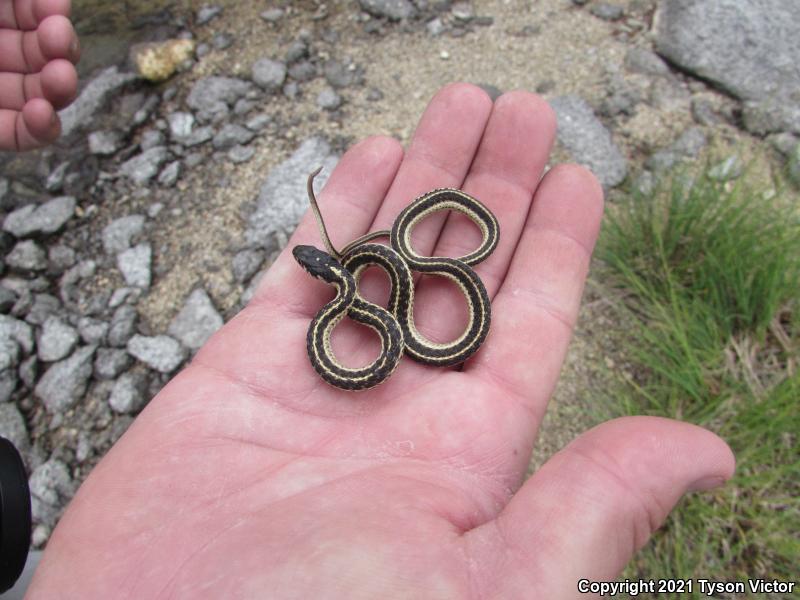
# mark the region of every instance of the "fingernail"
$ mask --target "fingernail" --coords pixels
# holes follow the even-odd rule
[[[702,478],[694,482],[689,486],[688,491],[692,492],[707,491],[719,487],[724,484],[726,480],[724,477],[716,476],[712,476],[710,477]]]

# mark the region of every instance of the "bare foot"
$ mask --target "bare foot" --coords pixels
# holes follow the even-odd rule
[[[70,21],[70,0],[0,0],[0,150],[23,151],[35,149],[53,142],[60,135],[60,124],[56,111],[66,107],[74,99],[77,88],[77,73],[74,66],[80,55],[78,38]]]

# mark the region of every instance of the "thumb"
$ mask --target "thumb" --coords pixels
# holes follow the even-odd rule
[[[487,557],[486,581],[495,590],[505,588],[498,596],[503,598],[530,597],[564,598],[579,597],[578,581],[582,579],[609,581],[616,577],[638,549],[644,545],[685,492],[706,490],[720,485],[732,475],[735,463],[731,450],[718,436],[694,425],[657,417],[626,417],[605,423],[585,433],[548,461],[520,490],[495,520],[470,532],[473,551]]]

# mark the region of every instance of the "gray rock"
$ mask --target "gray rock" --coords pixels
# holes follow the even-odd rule
[[[214,35],[212,39],[212,45],[215,49],[220,50],[224,50],[230,47],[234,42],[234,37],[230,34],[225,32],[221,32]]]
[[[797,31],[800,20],[800,4],[795,0],[707,0],[700,2],[693,0],[673,0],[660,2],[656,25],[656,42],[658,52],[683,69],[704,79],[709,80],[739,98],[751,102],[751,109],[759,113],[763,122],[759,129],[777,130],[793,122],[800,128],[800,111],[797,107],[800,90],[800,36]]]
[[[670,149],[664,149],[654,152],[645,162],[645,167],[655,173],[662,173],[673,167],[678,161],[680,157],[677,153]]]
[[[9,402],[18,385],[18,380],[16,371],[13,369],[8,369],[0,371],[0,404]]]
[[[90,134],[88,137],[89,150],[91,154],[105,156],[110,156],[117,152],[122,146],[122,140],[120,134],[115,131],[98,131]]]
[[[591,14],[601,19],[609,21],[615,21],[620,19],[624,14],[624,7],[618,5],[602,2],[591,5],[590,10]]]
[[[206,122],[214,120],[215,116],[224,113],[240,98],[245,96],[252,88],[251,84],[241,79],[217,76],[200,79],[194,84],[186,100],[188,106],[197,113],[197,117],[202,121]]]
[[[190,147],[196,146],[207,142],[213,139],[214,135],[213,127],[207,126],[196,128],[185,140],[183,145]]]
[[[188,138],[191,134],[194,126],[195,120],[194,116],[190,113],[177,111],[169,114],[167,118],[170,130],[171,140],[181,143]]]
[[[149,149],[138,155],[128,160],[120,166],[119,171],[120,175],[127,177],[136,184],[141,185],[145,184],[158,174],[161,166],[168,160],[168,151],[166,147],[159,146]]]
[[[110,223],[103,229],[102,236],[104,251],[112,256],[131,247],[132,242],[137,236],[141,234],[146,218],[142,215],[130,215],[116,219]]]
[[[8,313],[12,308],[17,300],[17,295],[11,290],[4,286],[0,285],[0,313]]]
[[[138,287],[144,289],[148,289],[151,282],[151,272],[152,250],[149,243],[141,243],[134,247],[126,250],[117,255],[117,265],[124,278],[127,285]]]
[[[690,127],[682,133],[672,145],[672,150],[686,157],[697,157],[707,143],[706,137],[702,130],[698,127]]]
[[[0,371],[4,371],[8,369],[13,369],[18,365],[20,357],[20,348],[18,343],[13,338],[7,337],[0,337]]]
[[[159,184],[165,187],[172,187],[177,181],[180,175],[181,164],[180,161],[173,161],[164,168],[159,175],[158,180]]]
[[[251,130],[236,124],[227,124],[216,134],[213,140],[213,145],[216,150],[226,150],[231,148],[236,145],[246,145],[256,136]]]
[[[8,266],[23,271],[37,271],[46,269],[47,265],[47,259],[45,251],[37,244],[31,240],[25,240],[17,243],[9,254],[6,256],[5,261]]]
[[[78,331],[83,341],[88,344],[101,344],[104,342],[109,330],[109,323],[101,320],[88,317],[81,317],[78,322]]]
[[[259,114],[251,118],[246,122],[245,126],[252,131],[257,132],[261,131],[272,121],[272,117],[267,114]]]
[[[17,342],[26,354],[30,354],[33,350],[34,346],[34,342],[33,329],[29,324],[6,315],[0,315],[0,339],[6,338],[10,338]]]
[[[317,189],[321,189],[338,161],[338,157],[333,154],[328,143],[320,138],[309,138],[302,143],[293,154],[270,172],[260,190],[255,209],[249,217],[246,240],[249,245],[265,247],[272,246],[276,235],[281,236],[293,231],[300,218],[308,208],[308,200],[306,192],[306,180],[309,174],[321,165],[323,169],[315,183]]]
[[[246,98],[242,98],[236,102],[233,110],[234,114],[238,116],[242,116],[247,114],[256,107],[256,103]]]
[[[135,333],[138,316],[136,309],[132,306],[125,304],[117,309],[112,317],[107,336],[108,344],[113,347],[124,347]]]
[[[61,273],[75,264],[76,260],[76,254],[74,250],[68,246],[60,244],[56,244],[48,249],[48,257],[50,272],[57,274]]]
[[[317,95],[317,105],[324,110],[334,110],[340,107],[342,103],[342,99],[332,87],[326,87]]]
[[[597,118],[588,103],[580,97],[572,95],[557,97],[550,104],[557,114],[558,124],[558,140],[570,153],[575,160],[591,169],[605,188],[613,187],[623,181],[627,172],[627,163],[625,157],[613,141],[610,133]]]
[[[159,147],[164,146],[166,140],[164,135],[161,131],[154,129],[150,129],[143,132],[139,143],[140,149],[144,152]]]
[[[625,68],[634,73],[657,76],[665,76],[669,74],[669,68],[665,62],[655,53],[649,50],[638,47],[633,47],[628,50],[625,56],[624,62]]]
[[[196,289],[190,294],[183,307],[172,321],[168,329],[168,333],[182,342],[184,346],[192,350],[198,350],[223,324],[223,320],[217,311],[207,293],[202,289]]]
[[[164,373],[171,373],[181,365],[186,357],[186,351],[176,339],[165,335],[150,337],[135,334],[128,342],[127,349],[130,354],[154,370]]]
[[[134,301],[139,298],[136,297],[142,292],[139,288],[129,287],[122,287],[115,290],[108,302],[108,307],[114,309],[118,308],[130,298]]]
[[[151,219],[157,218],[164,208],[164,204],[160,202],[156,202],[152,204],[147,208],[147,216]]]
[[[289,68],[288,73],[291,78],[297,81],[302,82],[313,80],[317,75],[317,70],[314,64],[309,61],[301,61],[294,64]]]
[[[137,374],[126,373],[115,382],[108,400],[111,407],[116,413],[125,414],[138,413],[145,405],[147,401],[145,393],[146,383],[143,377]]]
[[[777,96],[764,99],[760,101],[745,101],[742,113],[742,119],[745,129],[753,134],[762,135],[775,132],[788,131],[800,134],[800,103],[795,99],[800,97],[800,88],[791,94],[788,100]]]
[[[8,193],[9,188],[9,184],[8,179],[4,178],[5,177],[0,177],[0,205],[2,205]]]
[[[305,40],[299,39],[291,43],[286,53],[286,62],[291,64],[303,58],[308,57],[309,53],[308,45]]]
[[[50,234],[59,231],[75,213],[76,205],[76,199],[71,196],[60,196],[38,206],[31,204],[22,207],[10,213],[4,220],[3,229],[17,237],[24,237],[36,234]]]
[[[706,98],[693,97],[691,101],[691,111],[693,119],[700,125],[713,126],[719,124],[722,120],[717,113],[715,108],[711,101]]]
[[[14,403],[4,403],[0,405],[0,435],[12,442],[14,446],[24,454],[30,447],[29,437],[24,418]]]
[[[78,343],[79,335],[77,331],[58,317],[54,316],[50,316],[43,322],[41,331],[38,336],[37,343],[37,352],[39,359],[45,362],[55,362],[63,359],[71,353]]]
[[[435,37],[440,35],[444,32],[445,28],[444,24],[441,18],[437,17],[429,21],[426,25],[426,29],[429,35]]]
[[[96,347],[92,345],[79,348],[67,359],[54,363],[45,373],[39,381],[34,390],[35,395],[42,400],[48,412],[53,413],[61,412],[73,406],[83,395],[92,372],[92,360]]]
[[[779,153],[786,157],[790,156],[800,141],[800,137],[797,136],[788,132],[784,132],[782,133],[774,134],[768,137],[767,140]]]
[[[384,96],[383,92],[377,88],[373,88],[369,90],[369,91],[366,97],[367,101],[374,102],[382,100]]]
[[[358,70],[336,60],[328,60],[325,64],[323,70],[324,75],[328,83],[334,88],[345,88],[357,83],[360,78],[360,74]]]
[[[201,152],[193,152],[184,157],[184,163],[187,168],[192,169],[198,166],[204,162],[205,158],[204,154]]]
[[[719,181],[728,181],[739,177],[743,170],[743,165],[738,156],[732,155],[723,161],[711,167],[708,172],[708,176],[712,179]]]
[[[276,23],[281,20],[284,14],[283,9],[279,8],[270,8],[260,13],[260,17],[265,21],[272,23]]]
[[[216,5],[204,5],[198,10],[196,18],[196,25],[205,25],[218,16],[223,12],[223,7]]]
[[[800,187],[800,144],[798,143],[789,155],[786,166],[787,175],[795,186]]]
[[[58,313],[62,309],[59,299],[49,294],[42,293],[34,294],[32,304],[24,320],[32,325],[42,325],[50,316]]]
[[[31,390],[34,388],[38,375],[38,360],[36,356],[32,355],[21,362],[18,371],[19,377],[27,389]]]
[[[95,121],[95,114],[101,110],[109,98],[127,84],[136,80],[138,76],[134,73],[120,73],[115,65],[102,72],[88,83],[76,100],[69,107],[59,112],[62,128],[62,136],[68,136],[78,129],[91,126]]]
[[[94,374],[97,379],[106,380],[110,380],[116,378],[131,365],[131,358],[125,349],[119,348],[98,348],[94,363]]]
[[[248,161],[255,155],[255,148],[239,145],[237,145],[229,150],[228,155],[229,159],[235,164],[240,164]]]
[[[287,66],[282,62],[268,58],[262,58],[254,63],[252,67],[252,79],[258,86],[267,91],[273,93],[279,91],[286,78],[287,72]]]
[[[262,250],[256,249],[246,249],[237,253],[232,260],[232,272],[237,282],[243,284],[250,280],[260,269],[264,262],[265,258],[265,254]]]
[[[391,20],[396,20],[407,19],[415,15],[416,11],[413,5],[407,0],[359,0],[362,9],[374,16],[387,18]]]
[[[29,486],[31,497],[31,510],[33,521],[51,528],[55,525],[58,518],[68,502],[74,494],[76,486],[72,480],[67,466],[62,462],[56,459],[51,459],[35,469],[29,479]]]
[[[67,172],[70,166],[69,162],[65,161],[53,169],[48,175],[45,181],[45,189],[49,192],[59,192],[63,187]]]

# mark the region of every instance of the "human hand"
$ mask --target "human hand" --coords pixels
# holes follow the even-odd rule
[[[23,151],[38,148],[54,141],[60,133],[60,122],[55,111],[65,107],[74,99],[77,88],[77,75],[74,65],[78,61],[80,53],[78,39],[70,21],[70,0],[0,0],[0,150]]]
[[[191,364],[154,399],[84,483],[53,534],[31,588],[30,598],[382,598],[576,598],[578,579],[612,580],[685,492],[717,486],[732,474],[733,458],[727,446],[710,432],[685,423],[645,417],[614,420],[587,432],[554,457],[520,488],[537,430],[567,349],[602,212],[602,191],[592,174],[578,166],[556,166],[541,179],[555,134],[555,117],[543,100],[529,93],[511,92],[492,103],[481,89],[458,83],[445,88],[430,102],[406,154],[392,138],[371,138],[355,146],[340,161],[319,199],[330,232],[338,246],[370,230],[385,229],[413,198],[436,187],[459,187],[483,201],[499,219],[502,234],[496,251],[476,268],[493,300],[493,327],[483,348],[460,370],[434,369],[404,359],[390,380],[367,392],[347,393],[324,384],[309,364],[305,346],[307,325],[333,290],[308,276],[291,258],[293,245],[321,243],[310,211],[264,279],[251,303],[208,342]],[[416,317],[421,332],[435,339],[452,339],[464,321],[446,303],[464,304],[455,286],[427,278],[418,287]],[[435,214],[415,229],[414,247],[423,254],[460,256],[478,244],[480,233],[459,215]],[[345,326],[333,344],[345,364],[366,363],[375,347],[364,349],[372,334]],[[364,277],[364,294],[375,298],[378,282]]]

